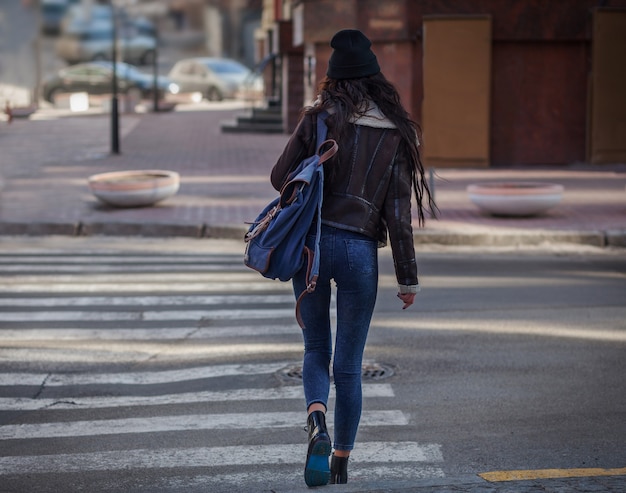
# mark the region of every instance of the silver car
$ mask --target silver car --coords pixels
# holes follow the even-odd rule
[[[250,91],[255,92],[262,90],[262,80],[242,64],[234,60],[225,58],[198,57],[181,60],[174,65],[168,74],[168,78],[179,86],[181,94],[188,94],[199,93],[206,99],[210,101],[220,101],[224,99],[241,98],[247,97]]]

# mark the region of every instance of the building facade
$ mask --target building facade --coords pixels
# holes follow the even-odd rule
[[[289,132],[295,127],[301,107],[314,99],[318,82],[324,77],[331,50],[329,42],[334,33],[343,28],[359,28],[371,39],[383,73],[397,86],[404,104],[423,129],[425,162],[432,167],[458,167],[565,166],[577,163],[600,164],[626,162],[626,0],[508,0],[333,0],[264,0],[261,30],[256,36],[261,54],[276,55],[279,93],[285,130]]]

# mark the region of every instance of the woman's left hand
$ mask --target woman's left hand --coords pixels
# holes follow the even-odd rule
[[[414,302],[415,297],[415,293],[403,293],[405,294],[398,293],[397,296],[404,304],[403,308],[401,309],[405,309],[412,305]]]

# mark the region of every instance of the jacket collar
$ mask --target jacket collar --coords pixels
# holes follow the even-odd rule
[[[377,128],[385,128],[392,129],[396,128],[395,124],[388,119],[374,102],[370,100],[362,102],[362,106],[366,109],[363,113],[358,115],[352,115],[349,122],[360,125]],[[333,106],[327,109],[328,113],[332,114],[335,112]],[[319,96],[314,103],[314,105],[320,104]]]
[[[387,128],[391,129],[396,128],[395,124],[388,119],[381,111],[377,105],[372,101],[365,101],[362,105],[367,107],[363,114],[353,115],[350,120],[354,124],[377,128]]]

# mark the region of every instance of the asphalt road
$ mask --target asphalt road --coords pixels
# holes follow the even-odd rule
[[[300,474],[306,438],[298,374],[301,346],[288,284],[268,281],[242,266],[239,242],[189,239],[157,240],[103,238],[6,238],[0,246],[0,491],[157,491],[268,492],[307,491]],[[528,491],[524,483],[507,483],[506,490],[495,489],[476,475],[496,471],[558,469],[623,468],[626,463],[626,382],[626,254],[618,250],[588,248],[582,251],[419,250],[422,290],[413,308],[403,311],[397,299],[389,251],[381,251],[381,290],[366,354],[365,409],[351,468],[350,491],[418,491],[417,484],[445,484],[448,491]],[[475,477],[470,487],[459,483]]]
[[[393,383],[402,409],[411,409],[416,432],[420,439],[442,443],[447,474],[466,474],[487,470],[601,467],[624,467],[626,454],[623,444],[626,437],[626,331],[626,257],[547,253],[504,253],[471,251],[461,254],[421,254],[423,289],[411,318],[396,316],[390,303],[381,302],[368,350],[376,359],[393,362],[399,366]],[[382,297],[392,298],[391,288],[382,292]]]

